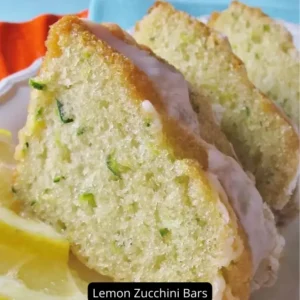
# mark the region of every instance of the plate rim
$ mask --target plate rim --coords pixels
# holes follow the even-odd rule
[[[2,97],[6,94],[13,88],[14,88],[14,85],[31,77],[35,75],[38,71],[42,63],[43,57],[39,57],[41,58],[36,59],[31,65],[26,68],[19,71],[8,76],[4,78],[0,81],[0,97]],[[0,102],[1,104],[1,99]]]

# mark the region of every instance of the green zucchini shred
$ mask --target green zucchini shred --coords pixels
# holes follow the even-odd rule
[[[56,176],[53,180],[54,183],[57,183],[66,178],[63,176]]]
[[[161,228],[159,231],[159,232],[161,236],[162,237],[163,237],[167,236],[170,232],[171,231],[167,228]]]
[[[119,169],[119,165],[113,157],[112,153],[111,155],[110,153],[107,157],[106,162],[108,168],[113,174],[119,178],[121,177],[121,174]]]
[[[201,227],[205,227],[207,225],[207,221],[204,220],[197,217],[196,220],[197,224]]]
[[[127,166],[122,165],[117,162],[112,153],[107,156],[106,163],[106,164],[108,168],[116,177],[120,179],[121,178],[121,174],[126,172],[131,169]]]
[[[57,106],[58,110],[59,116],[62,122],[66,124],[66,123],[70,123],[74,121],[72,118],[67,118],[64,114],[63,109],[63,105],[60,101],[56,99]]]
[[[36,81],[33,79],[29,79],[29,85],[35,89],[40,90],[44,90],[46,86],[46,84]]]
[[[87,203],[90,207],[94,208],[96,207],[96,203],[94,194],[90,193],[84,193],[80,195],[79,200],[79,201],[83,203]]]

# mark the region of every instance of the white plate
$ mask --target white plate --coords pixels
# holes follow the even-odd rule
[[[30,67],[12,75],[0,81],[0,128],[8,129],[13,133],[14,141],[17,142],[17,133],[23,126],[25,124],[27,112],[27,107],[29,99],[29,94],[28,79],[37,73],[41,64],[41,59],[37,59]],[[286,240],[286,246],[284,255],[282,259],[281,266],[277,283],[272,287],[259,290],[252,295],[251,300],[299,300],[299,218],[291,223],[288,227],[284,229],[282,233]],[[285,23],[286,27],[290,30],[294,37],[295,44],[299,47],[299,26],[294,24]],[[205,16],[200,19],[205,20]]]

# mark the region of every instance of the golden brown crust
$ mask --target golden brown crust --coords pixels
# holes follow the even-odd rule
[[[65,46],[62,44],[58,44],[58,36],[63,34],[70,35],[81,35],[82,43],[93,48],[100,56],[104,55],[110,64],[114,63],[114,68],[124,75],[124,84],[131,90],[132,98],[142,101],[146,99],[150,100],[161,117],[163,125],[164,139],[167,145],[171,144],[176,156],[183,159],[192,159],[190,169],[192,174],[197,169],[196,175],[192,176],[202,176],[199,168],[207,169],[207,154],[205,149],[196,141],[194,137],[188,134],[185,130],[180,127],[176,121],[169,118],[164,108],[164,106],[159,96],[153,87],[151,82],[146,75],[131,63],[130,60],[114,50],[105,43],[97,38],[89,32],[86,25],[81,21],[75,17],[69,16],[62,19],[51,28],[47,43],[48,52],[42,68],[47,68],[48,60],[58,56],[61,52],[60,48]],[[231,220],[238,231],[244,245],[244,250],[238,261],[230,266],[224,273],[228,281],[227,283],[235,294],[242,299],[247,299],[249,294],[249,284],[251,273],[251,262],[248,244],[243,231],[230,205],[224,201],[224,205],[226,206],[231,217]],[[111,29],[117,34],[122,34],[115,28]],[[127,39],[126,35],[124,32],[122,37]]]
[[[240,257],[239,261],[231,264],[228,269],[223,269],[223,275],[226,282],[229,287],[230,287],[232,295],[238,298],[238,299],[245,300],[249,299],[250,293],[251,278],[250,278],[248,273],[252,268],[251,255],[249,251],[243,251]],[[247,236],[240,226],[238,232],[241,237],[244,243],[247,243]],[[232,300],[232,299],[225,297],[225,300]]]

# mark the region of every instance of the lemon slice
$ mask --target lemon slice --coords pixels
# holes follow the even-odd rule
[[[19,216],[13,212],[3,207],[0,207],[0,243],[9,247],[19,247],[18,251],[27,252],[32,254],[41,255],[44,257],[55,258],[59,257],[61,259],[67,261],[69,253],[69,245],[68,241],[51,227],[44,223],[36,220],[26,219]]]
[[[0,297],[6,297],[13,299],[86,299],[86,291],[82,291],[78,284],[78,280],[68,267],[69,249],[69,243],[58,233],[51,227],[39,221],[23,218],[4,207],[0,207]]]
[[[34,290],[30,289],[20,281],[3,276],[0,276],[0,289],[2,294],[0,294],[0,300],[25,300],[23,299],[37,300],[86,300],[88,297],[79,291],[69,296],[55,295],[51,295],[44,292]],[[74,281],[73,280],[72,275],[70,275],[70,280]]]

